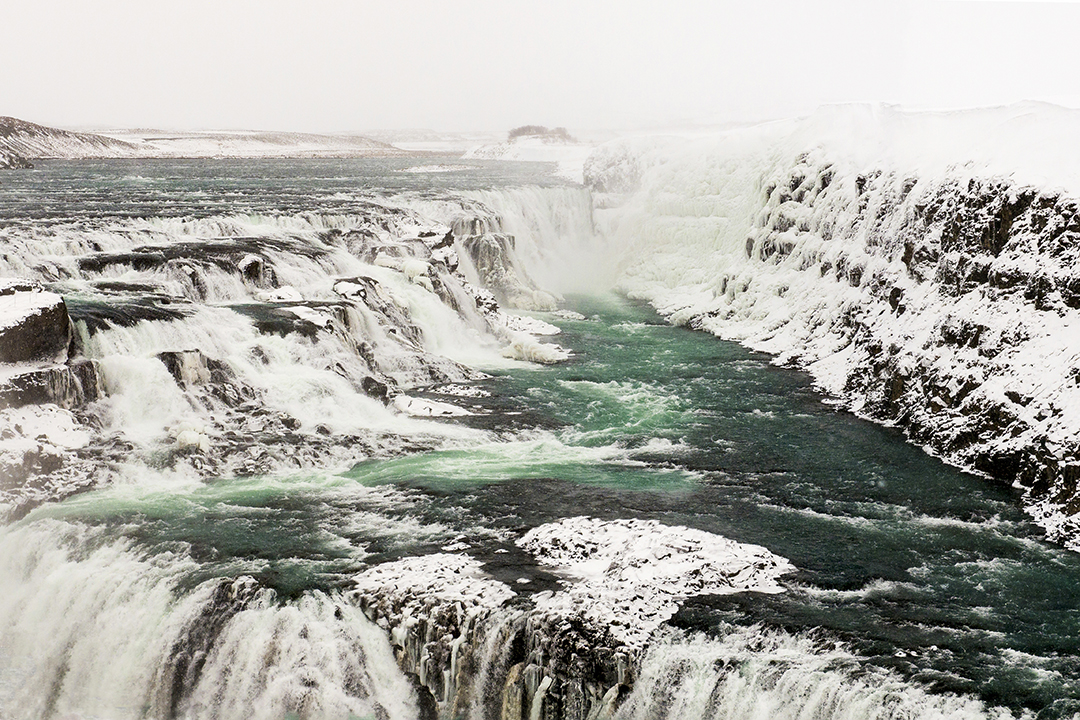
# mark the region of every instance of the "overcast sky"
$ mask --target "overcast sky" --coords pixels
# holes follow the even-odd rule
[[[1000,104],[1035,98],[1080,107],[1080,3],[960,0],[744,1],[450,0],[172,0],[35,0],[27,2],[4,1],[0,10],[0,113],[61,127],[243,128],[336,131],[409,128],[501,130],[530,123],[585,129],[614,129],[785,116],[806,112],[823,103],[867,101],[936,108]]]

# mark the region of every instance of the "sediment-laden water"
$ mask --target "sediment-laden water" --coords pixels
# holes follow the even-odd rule
[[[549,339],[573,354],[549,366],[500,357],[498,343],[464,320],[451,329],[418,288],[410,308],[426,354],[440,350],[484,372],[421,382],[403,363],[395,376],[410,397],[455,406],[472,414],[433,420],[404,417],[352,387],[326,378],[355,376],[337,339],[261,331],[236,305],[251,288],[225,282],[226,272],[182,318],[156,318],[84,332],[86,354],[104,364],[109,396],[95,404],[96,431],[122,436],[132,450],[112,463],[107,484],[35,507],[0,528],[0,718],[160,718],[531,717],[709,718],[1070,717],[1080,709],[1080,556],[1045,541],[1007,487],[947,466],[907,443],[899,432],[852,416],[817,393],[805,374],[771,365],[769,357],[662,321],[651,309],[612,294],[567,294],[558,313],[531,313],[562,331]],[[64,254],[119,252],[150,238],[163,245],[200,232],[243,225],[243,236],[325,244],[328,230],[347,233],[378,205],[443,216],[498,204],[541,275],[555,273],[586,191],[553,182],[538,168],[484,164],[455,173],[407,173],[409,162],[396,160],[42,163],[41,173],[5,176],[0,195],[9,272],[30,271],[66,297],[79,326],[79,303],[116,303],[98,292],[103,278],[130,286],[176,278],[154,268],[73,271]],[[209,443],[225,443],[255,408],[223,399],[191,407],[192,392],[156,366],[158,352],[191,350],[194,342],[274,411],[293,418],[249,434],[292,432],[303,463],[207,464],[174,452],[176,423],[199,420]],[[346,259],[293,265],[303,300],[319,300],[318,266],[332,285]],[[616,576],[587,564],[608,552],[630,560]],[[708,573],[741,552],[749,559],[721,578]],[[548,227],[534,221],[549,207],[569,215]],[[399,293],[414,292],[388,275],[378,281]],[[48,255],[27,250],[34,240],[50,243]],[[439,332],[476,333],[455,344]],[[282,374],[255,387],[260,371]],[[269,361],[250,364],[256,345]],[[283,276],[290,261],[269,263]]]

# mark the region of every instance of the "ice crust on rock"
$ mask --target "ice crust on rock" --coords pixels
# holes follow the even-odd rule
[[[607,521],[586,517],[575,517],[533,528],[516,543],[534,555],[540,563],[564,572],[570,580],[564,590],[536,595],[536,606],[542,611],[568,616],[580,615],[596,628],[609,628],[615,639],[631,647],[642,647],[652,632],[675,613],[683,600],[693,596],[727,594],[745,591],[772,593],[784,591],[778,579],[796,568],[787,560],[759,546],[738,543],[721,536],[685,527],[664,525],[652,520],[627,519]]]
[[[501,606],[516,594],[509,586],[488,576],[482,569],[481,563],[467,555],[452,553],[439,553],[423,556],[410,557],[381,564],[363,572],[355,578],[354,593],[376,603],[397,605],[393,614],[418,614],[434,605],[459,603],[468,608],[491,610]]]

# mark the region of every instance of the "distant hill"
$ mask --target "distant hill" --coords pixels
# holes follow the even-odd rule
[[[108,135],[138,144],[149,156],[162,157],[355,157],[411,155],[409,151],[364,136],[266,131],[200,131],[174,132],[150,130],[126,131],[108,131]]]
[[[91,133],[78,133],[44,126],[11,117],[0,117],[0,150],[6,155],[28,159],[47,158],[98,158],[139,156],[140,146],[124,141]]]
[[[100,133],[74,132],[44,126],[10,117],[0,117],[0,167],[26,167],[29,160],[49,158],[117,158],[278,157],[354,157],[411,155],[412,152],[364,136],[257,131],[204,131],[174,132],[144,129],[134,130],[111,130]]]

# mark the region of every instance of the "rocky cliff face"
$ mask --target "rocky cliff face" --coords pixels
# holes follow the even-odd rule
[[[816,278],[815,285],[838,298],[833,317],[795,310],[791,321],[802,324],[803,346],[786,351],[784,358],[807,365],[856,410],[903,427],[912,439],[954,462],[1020,485],[1033,511],[1059,539],[1072,542],[1078,529],[1072,517],[1080,508],[1077,487],[1080,471],[1080,273],[1080,202],[1062,193],[1020,186],[1006,179],[961,175],[935,180],[884,172],[840,176],[821,158],[803,157],[762,189],[763,206],[747,238],[746,253],[752,265],[781,267]],[[736,302],[749,278],[744,271],[723,279],[724,297]],[[694,325],[716,329],[729,309],[717,308],[692,319]],[[784,282],[776,282],[770,290],[783,295]],[[790,300],[801,301],[798,289]]]
[[[854,411],[902,428],[913,441],[953,463],[1017,485],[1031,514],[1058,540],[1080,548],[1080,495],[1080,269],[1080,201],[1066,191],[1033,187],[968,164],[933,173],[898,170],[888,163],[854,162],[820,147],[795,153],[778,144],[764,149],[714,150],[684,164],[681,174],[643,155],[633,163],[640,191],[619,209],[609,211],[609,230],[634,247],[622,285],[631,294],[649,299],[671,320],[740,341],[809,370],[825,391],[843,399]],[[593,164],[599,188],[627,167],[626,151]]]

